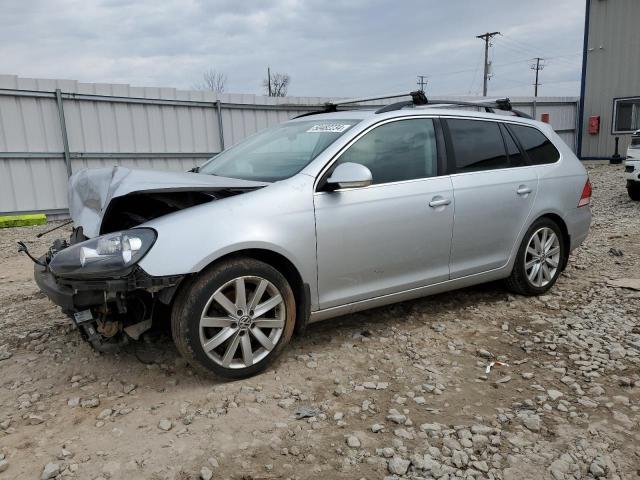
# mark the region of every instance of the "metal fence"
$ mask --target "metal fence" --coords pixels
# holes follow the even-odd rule
[[[82,168],[122,165],[139,168],[185,171],[257,131],[318,107],[331,99],[316,97],[291,97],[277,98],[240,94],[216,95],[212,92],[194,91],[112,84],[93,84],[67,80],[30,79],[0,74],[0,214],[39,212],[64,215],[67,209],[66,188],[68,175]],[[533,101],[529,98],[512,98],[516,108],[539,117],[541,112],[549,113],[552,125],[569,145],[575,146],[577,98],[544,98]]]

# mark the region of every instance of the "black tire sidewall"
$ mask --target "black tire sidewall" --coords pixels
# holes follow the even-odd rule
[[[561,273],[562,268],[567,254],[566,249],[564,236],[558,224],[549,218],[544,217],[537,220],[529,227],[523,239],[517,255],[515,269],[517,269],[517,273],[524,283],[526,294],[533,295],[538,295],[543,294],[550,290],[555,284]],[[540,287],[534,286],[528,279],[525,268],[525,262],[526,250],[529,243],[534,232],[545,227],[552,229],[557,236],[559,241],[560,251],[560,259],[558,268],[552,280],[547,285]]]
[[[291,287],[283,275],[266,263],[247,258],[239,258],[223,262],[202,272],[188,285],[181,291],[175,304],[172,319],[172,329],[177,348],[189,361],[196,363],[200,370],[205,369],[223,378],[236,379],[252,376],[264,370],[277,358],[291,338],[295,322],[295,300]],[[242,276],[259,276],[271,282],[280,292],[284,300],[286,312],[285,326],[277,345],[264,359],[250,367],[235,369],[224,368],[213,361],[201,346],[199,324],[201,315],[208,301],[216,290],[229,281]]]

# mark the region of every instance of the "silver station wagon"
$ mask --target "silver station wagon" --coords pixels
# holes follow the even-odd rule
[[[500,279],[515,293],[538,296],[551,288],[566,265],[569,253],[582,243],[589,231],[591,185],[580,161],[550,127],[511,110],[508,101],[470,105],[427,101],[422,92],[413,92],[412,99],[374,110],[350,109],[344,104],[328,104],[325,111],[307,114],[253,135],[188,173],[133,170],[122,167],[78,171],[70,180],[69,205],[74,227],[71,239],[58,240],[35,264],[35,278],[40,288],[71,317],[86,339],[100,350],[108,350],[137,339],[164,313],[170,316],[172,334],[179,351],[195,369],[229,378],[247,377],[263,370],[281,353],[295,332],[302,332],[309,323],[379,306]]]

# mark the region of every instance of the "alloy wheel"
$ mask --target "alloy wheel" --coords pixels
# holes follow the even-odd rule
[[[527,245],[524,261],[525,272],[528,280],[534,287],[545,287],[554,279],[559,267],[561,250],[558,236],[550,227],[543,227],[534,232]]]
[[[286,314],[285,302],[281,293],[272,282],[257,276],[242,276],[226,282],[211,296],[202,312],[199,325],[201,346],[205,352],[214,362],[223,367],[234,369],[250,367],[264,359],[276,346],[282,335],[285,324]]]

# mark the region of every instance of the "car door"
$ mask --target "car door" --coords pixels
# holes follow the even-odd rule
[[[319,304],[323,309],[355,302],[447,280],[449,276],[449,258],[454,206],[450,176],[438,175],[438,157],[436,127],[432,118],[402,118],[383,122],[366,131],[349,144],[322,177],[314,197],[316,221]],[[367,187],[326,191],[322,186],[322,179],[327,178],[335,167],[343,161],[363,164],[372,171],[372,184]]]
[[[506,128],[498,122],[489,120],[448,118],[444,129],[447,140],[447,157],[451,169],[455,203],[455,218],[453,232],[451,256],[451,279],[458,278],[498,268],[506,264],[532,209],[538,186],[538,179],[535,167],[526,164],[525,158]]]

